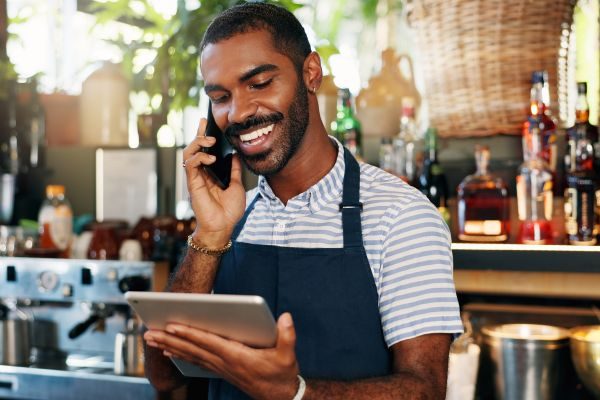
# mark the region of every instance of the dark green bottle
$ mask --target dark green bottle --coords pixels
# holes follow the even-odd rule
[[[337,119],[331,123],[331,130],[333,134],[355,157],[360,157],[362,154],[362,137],[360,123],[354,115],[352,105],[352,98],[349,89],[345,88],[338,90]]]
[[[446,222],[450,227],[450,215],[448,207],[448,188],[447,179],[441,166],[438,161],[437,152],[438,144],[437,129],[433,128],[429,128],[426,132],[425,137],[425,158],[422,170],[418,182],[418,186],[422,193],[426,195],[427,197],[440,212]]]

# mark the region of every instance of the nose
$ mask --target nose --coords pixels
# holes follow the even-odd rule
[[[228,121],[230,124],[235,123],[241,123],[245,121],[250,117],[256,114],[258,106],[247,96],[237,96],[231,100],[231,104],[228,115]]]

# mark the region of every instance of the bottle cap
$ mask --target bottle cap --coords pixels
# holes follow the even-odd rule
[[[46,196],[49,197],[54,197],[60,195],[64,195],[65,191],[65,189],[64,185],[47,185],[46,190]]]
[[[547,73],[544,71],[534,71],[532,74],[531,78],[531,82],[532,84],[539,83],[544,83],[545,79],[545,74],[547,77]]]
[[[587,82],[577,82],[577,90],[578,94],[587,94]]]

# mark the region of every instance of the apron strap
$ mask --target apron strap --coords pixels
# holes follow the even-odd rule
[[[236,225],[232,234],[231,241],[235,241],[241,232],[245,224],[248,217],[252,211],[257,201],[260,196],[260,192],[257,192],[254,198],[249,206],[247,207],[245,212],[242,218]]]
[[[359,201],[360,183],[360,166],[349,150],[344,147],[344,152],[345,170],[343,184],[343,191],[342,202],[339,206],[342,216],[342,223],[344,239],[344,247],[363,247],[363,243],[361,221],[361,213],[364,205]]]

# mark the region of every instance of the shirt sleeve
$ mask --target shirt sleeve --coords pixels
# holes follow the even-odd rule
[[[450,234],[446,225],[436,208],[423,196],[415,196],[414,200],[395,208],[389,217],[389,234],[384,238],[380,285],[379,306],[385,340],[389,348],[400,341],[430,333],[442,333],[457,334],[463,331],[458,302],[453,279],[453,269]]]

